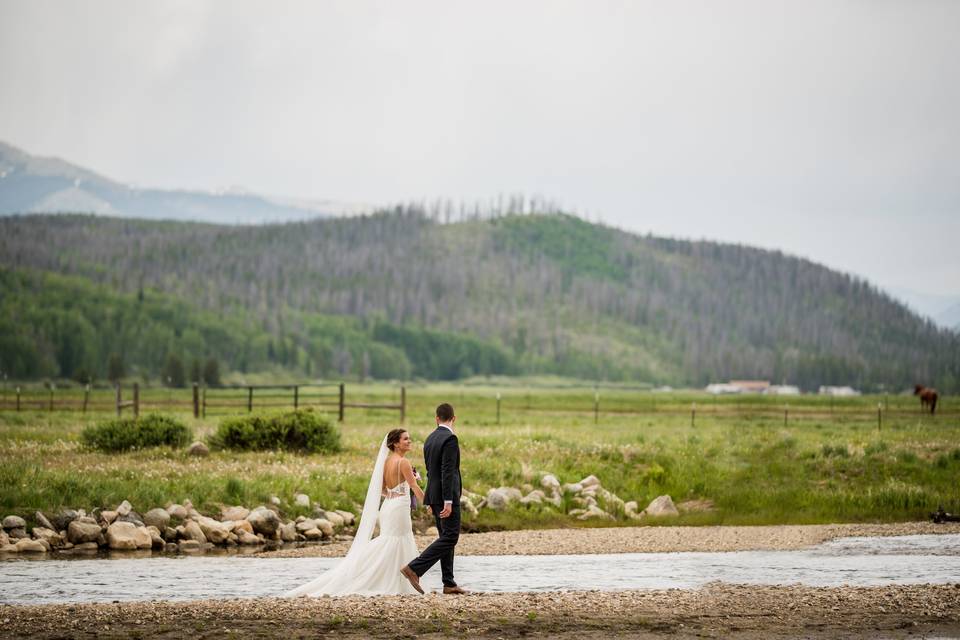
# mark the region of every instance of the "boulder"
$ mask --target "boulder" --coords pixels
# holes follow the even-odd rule
[[[132,506],[126,499],[115,509],[119,517],[127,516],[132,510]]]
[[[221,512],[222,520],[238,521],[243,520],[249,515],[250,510],[242,506],[226,506],[221,508]]]
[[[18,541],[15,546],[18,553],[44,553],[48,551],[48,545],[45,546],[42,541],[25,538]]]
[[[281,502],[280,498],[277,496],[271,496],[269,500],[270,504],[272,504],[276,506],[280,506]]]
[[[79,519],[75,519],[69,523],[67,530],[69,541],[75,545],[90,542],[97,542],[102,532],[100,525],[94,523],[84,522]]]
[[[178,537],[178,533],[176,529],[168,526],[164,529],[163,536],[164,540],[169,543],[176,541]]]
[[[527,506],[536,504],[538,505],[542,504],[544,495],[542,491],[531,491],[528,495],[523,497],[519,500],[520,504]]]
[[[323,533],[320,529],[316,528],[312,528],[304,532],[303,533],[307,540],[319,540],[323,538]]]
[[[71,509],[63,509],[56,514],[52,519],[53,528],[58,531],[66,530],[71,522],[80,517],[78,511]]]
[[[202,550],[202,543],[196,540],[190,539],[186,539],[179,542],[177,546],[179,551],[184,552],[196,552]]]
[[[3,545],[9,544],[9,538],[5,532],[0,527],[0,546],[5,546]]]
[[[592,487],[597,487],[598,489],[601,485],[600,481],[595,475],[589,475],[582,480],[578,483],[585,489]]]
[[[486,496],[486,502],[489,507],[495,511],[500,511],[505,510],[509,502],[509,498],[506,493],[498,489],[491,489]]]
[[[645,511],[647,515],[655,517],[672,516],[680,515],[678,511],[669,495],[662,495],[653,500],[648,506]]]
[[[198,523],[192,520],[186,520],[182,526],[183,533],[182,534],[183,538],[187,540],[192,540],[202,544],[207,542],[206,536]]]
[[[160,530],[154,526],[147,526],[146,529],[150,535],[153,549],[158,550],[162,550],[165,546],[165,541],[161,534]]]
[[[188,450],[188,454],[192,456],[205,457],[209,455],[209,449],[203,442],[195,441],[189,446]]]
[[[332,524],[336,528],[342,527],[345,523],[344,517],[335,511],[327,511],[323,513],[323,518]]]
[[[352,526],[355,521],[355,517],[353,513],[347,511],[341,510],[335,510],[335,513],[339,515],[343,520],[345,526]]]
[[[10,539],[16,540],[25,538],[28,539],[30,538],[25,528],[13,528],[8,531],[8,535]]]
[[[637,501],[629,501],[624,503],[624,510],[628,515],[632,513],[637,513],[638,505]]]
[[[323,518],[317,518],[313,520],[315,527],[321,530],[325,537],[332,537],[334,533],[334,527],[332,523],[328,520]]]
[[[51,529],[44,527],[35,527],[32,532],[34,537],[39,540],[44,540],[53,547],[62,545],[62,539],[59,533],[56,532]]]
[[[541,479],[541,485],[546,491],[550,492],[559,491],[561,485],[558,479],[554,475],[550,474],[545,474]]]
[[[239,534],[242,530],[252,534],[254,533],[252,526],[249,521],[244,519],[240,519],[233,522],[232,532]]]
[[[242,545],[255,545],[262,544],[262,540],[255,535],[249,532],[241,530],[238,537],[238,543]]]
[[[294,504],[297,506],[309,508],[311,504],[311,501],[308,495],[302,493],[294,494]]]
[[[103,511],[99,514],[104,523],[108,525],[114,522],[119,516],[118,512],[114,511]]]
[[[153,546],[153,539],[149,531],[143,527],[138,527],[132,523],[128,522],[114,522],[108,527],[106,535],[108,545],[111,550],[124,550],[151,549]]]
[[[26,527],[26,521],[22,518],[18,516],[14,515],[10,515],[3,518],[2,525],[3,529],[8,530],[17,529]]]
[[[606,519],[613,519],[615,517],[594,505],[589,507],[583,513],[578,516],[578,520],[585,520],[593,518]]]
[[[19,551],[16,545],[7,543],[5,544],[0,544],[0,553],[18,553]]]
[[[295,542],[297,539],[297,524],[292,522],[281,525],[279,531],[281,540],[285,542]],[[250,533],[252,536],[252,532],[247,532],[245,531],[241,533]],[[310,524],[313,524],[312,520]]]
[[[197,523],[207,540],[215,544],[222,544],[229,538],[229,534],[231,529],[222,523],[211,518],[201,516],[197,519]]]
[[[58,531],[45,515],[42,512],[38,511],[34,513],[34,518],[38,525],[38,526],[55,531]]]
[[[300,533],[304,533],[309,530],[316,528],[316,526],[313,519],[304,519],[304,520],[294,523],[295,530]]]
[[[583,491],[583,486],[578,483],[568,484],[570,483],[562,485],[562,492],[567,493],[577,494]]]
[[[259,507],[248,515],[246,519],[252,526],[254,531],[263,535],[269,538],[274,538],[280,525],[280,520],[276,513],[264,507]]]
[[[171,517],[167,510],[160,508],[154,508],[144,514],[143,519],[145,526],[150,527],[154,527],[158,529],[158,533],[168,525]]]
[[[172,504],[166,508],[166,510],[170,516],[178,519],[183,520],[187,518],[187,509],[183,506],[179,504]]]
[[[460,502],[461,510],[469,513],[473,515],[477,515],[478,511],[472,500],[466,495],[461,495]]]
[[[509,502],[519,501],[523,496],[522,492],[518,488],[512,487],[503,486],[498,489],[506,495]]]
[[[92,542],[86,542],[74,545],[73,550],[79,552],[94,552],[98,551],[100,546],[98,542],[90,541]]]

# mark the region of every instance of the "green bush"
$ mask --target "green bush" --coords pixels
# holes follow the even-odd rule
[[[286,450],[310,452],[336,452],[340,450],[340,435],[334,425],[327,419],[309,410],[270,415],[255,415],[224,419],[210,440],[213,447],[240,450]]]
[[[81,440],[85,446],[105,452],[112,452],[168,445],[174,447],[184,447],[192,438],[191,430],[181,422],[171,417],[158,414],[151,414],[140,418],[124,418],[105,421],[85,428],[81,434]]]

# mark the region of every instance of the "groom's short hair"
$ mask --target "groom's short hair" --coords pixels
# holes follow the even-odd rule
[[[446,422],[450,420],[454,417],[454,409],[450,404],[446,403],[442,403],[437,407],[436,412],[436,417],[440,419],[442,422]]]

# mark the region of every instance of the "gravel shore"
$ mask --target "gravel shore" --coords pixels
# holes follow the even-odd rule
[[[902,535],[960,533],[960,523],[936,524],[929,522],[874,524],[787,525],[777,526],[629,527],[591,528],[491,532],[461,535],[456,551],[458,555],[529,555],[670,552],[690,551],[709,552],[760,550],[792,550],[816,545],[835,538],[858,536],[898,536]],[[349,547],[350,542],[340,542],[328,545],[304,547],[267,552],[262,554],[271,557],[342,557]],[[422,549],[432,541],[431,537],[417,536],[417,545]]]
[[[960,636],[960,585],[933,585],[860,588],[769,587],[713,584],[699,590],[494,594],[285,599],[30,606],[0,606],[0,635],[5,638],[218,638],[245,637],[289,639],[322,635],[357,638],[518,637],[600,638],[705,637],[769,638],[900,637],[929,635]]]

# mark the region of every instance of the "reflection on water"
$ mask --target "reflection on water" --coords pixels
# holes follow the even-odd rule
[[[841,539],[802,551],[703,552],[551,556],[468,556],[457,558],[457,579],[463,586],[480,591],[616,590],[629,589],[695,588],[712,581],[755,584],[801,584],[815,586],[868,585],[960,582],[960,534],[947,535]],[[234,555],[217,557],[191,556],[135,558],[129,555],[122,558],[30,561],[22,558],[0,562],[0,603],[34,603],[169,600],[277,596],[333,567],[339,560],[319,558],[271,558]],[[423,586],[434,591],[441,589],[438,566],[424,577]]]

